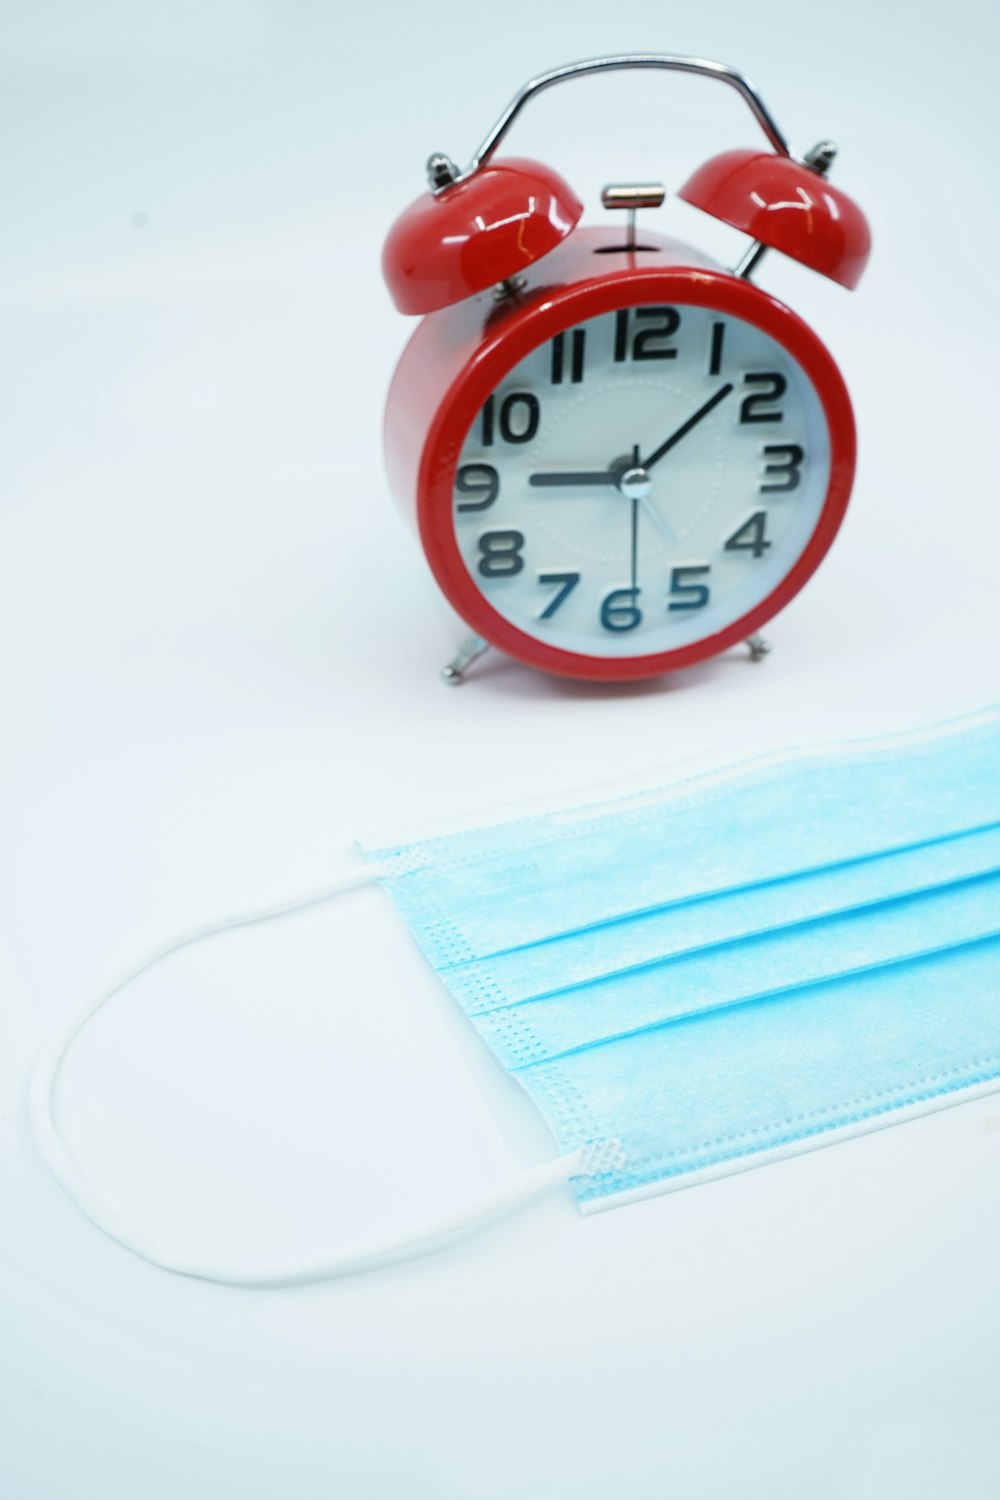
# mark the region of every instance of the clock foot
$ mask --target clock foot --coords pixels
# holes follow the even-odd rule
[[[443,668],[441,674],[445,682],[452,686],[460,685],[467,671],[489,648],[489,643],[475,634],[470,634],[465,640],[453,659]]]
[[[745,643],[749,650],[751,662],[760,662],[771,650],[770,644],[760,634],[753,634],[747,638]]]

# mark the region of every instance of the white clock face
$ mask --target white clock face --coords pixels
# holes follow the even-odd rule
[[[456,474],[453,514],[458,548],[471,578],[493,609],[523,632],[563,650],[610,658],[658,654],[691,645],[741,619],[775,589],[807,547],[823,509],[830,473],[830,439],[820,400],[804,371],[779,342],[751,323],[709,308],[677,305],[633,307],[588,320],[538,347],[506,376],[488,399],[465,439]]]

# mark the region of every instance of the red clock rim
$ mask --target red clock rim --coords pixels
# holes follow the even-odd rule
[[[559,675],[595,681],[632,680],[660,675],[704,660],[745,639],[780,611],[804,586],[830,548],[843,519],[850,496],[856,464],[856,436],[850,399],[840,371],[822,341],[790,308],[754,284],[721,272],[675,267],[623,271],[612,280],[600,279],[544,290],[545,296],[512,310],[479,347],[438,408],[423,449],[418,476],[417,516],[421,541],[438,585],[463,620],[479,635],[519,661]],[[459,550],[453,520],[454,477],[465,438],[483,404],[505,375],[534,349],[565,328],[623,307],[664,300],[704,307],[741,318],[775,338],[801,366],[816,390],[826,419],[830,444],[830,476],[819,518],[805,549],[779,584],[750,611],[722,629],[698,641],[651,655],[620,657],[592,656],[547,644],[518,628],[492,607],[473,582]]]

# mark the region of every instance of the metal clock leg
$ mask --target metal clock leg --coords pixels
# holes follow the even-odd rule
[[[745,643],[749,650],[751,662],[759,662],[771,651],[770,643],[760,635],[755,633],[748,637]]]
[[[450,686],[457,686],[462,682],[467,671],[489,648],[489,643],[474,633],[467,637],[454,657],[442,670],[441,676]]]

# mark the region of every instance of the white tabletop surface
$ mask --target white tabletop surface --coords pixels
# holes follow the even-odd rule
[[[0,34],[3,392],[0,516],[0,1005],[0,1491],[11,1500],[311,1500],[329,1496],[497,1500],[996,1496],[1000,1099],[984,1100],[796,1160],[583,1220],[562,1193],[441,1254],[355,1280],[274,1293],[223,1289],[158,1272],[95,1230],[46,1173],[25,1124],[26,1077],[43,1039],[67,1007],[161,938],[205,919],[324,884],[366,830],[541,796],[711,750],[893,729],[975,708],[998,698],[997,205],[996,7],[970,0],[934,7],[846,0],[832,12],[783,0],[674,9],[647,1],[343,6],[239,0],[169,4],[7,2]],[[383,392],[409,326],[391,307],[378,272],[381,239],[436,148],[467,156],[512,92],[535,71],[585,55],[642,48],[731,61],[752,76],[794,144],[837,138],[836,179],[871,215],[875,256],[856,295],[772,255],[759,280],[805,315],[839,360],[857,405],[862,459],[847,523],[816,578],[769,629],[773,655],[756,668],[739,651],[670,679],[618,690],[559,682],[494,656],[457,692],[436,676],[461,635],[386,490],[379,444]],[[383,894],[370,888],[306,916],[197,949],[149,976],[104,1010],[74,1047],[59,1085],[59,1122],[91,1177],[172,1242],[262,1258],[304,1255],[442,1211],[552,1153],[547,1128],[450,1003]],[[563,170],[596,214],[603,181],[662,178],[671,192],[710,153],[760,139],[738,99],[697,79],[592,80],[540,100],[511,143]],[[669,197],[659,223],[731,260],[743,240]]]

